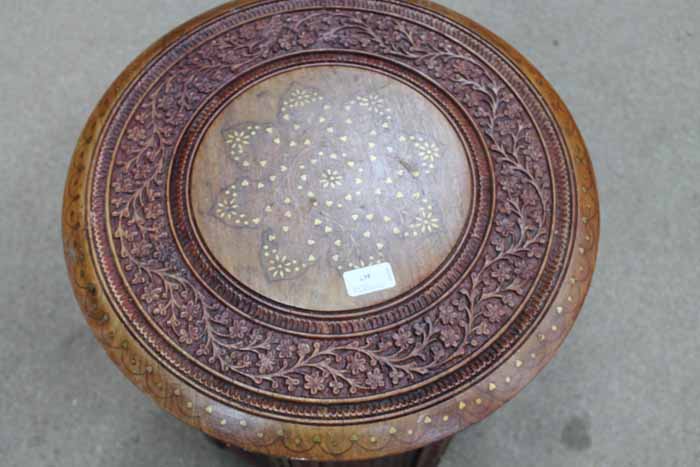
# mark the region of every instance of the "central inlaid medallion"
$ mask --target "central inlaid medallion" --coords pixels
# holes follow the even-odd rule
[[[322,65],[287,71],[268,78],[248,88],[224,107],[209,127],[197,151],[191,178],[191,195],[193,215],[204,244],[220,265],[241,283],[265,297],[290,306],[317,311],[339,311],[375,305],[409,291],[431,276],[455,247],[469,217],[472,187],[470,166],[464,144],[446,117],[428,98],[401,81],[378,72],[354,67]],[[347,272],[381,264],[384,271],[389,267],[395,279],[387,288],[355,297],[348,292]]]

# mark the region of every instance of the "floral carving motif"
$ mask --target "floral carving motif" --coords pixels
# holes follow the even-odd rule
[[[158,81],[138,105],[117,148],[109,198],[109,218],[116,251],[126,279],[145,310],[167,334],[178,340],[182,349],[228,377],[255,384],[262,388],[303,397],[352,397],[400,388],[419,382],[460,361],[479,348],[502,327],[526,297],[544,260],[552,211],[550,175],[544,151],[531,120],[512,91],[482,61],[455,42],[417,24],[381,14],[346,11],[324,10],[323,14],[304,12],[276,15],[231,30],[198,48]],[[254,325],[227,308],[199,288],[182,263],[168,232],[165,210],[165,176],[178,136],[188,119],[212,93],[256,62],[315,48],[357,50],[389,57],[422,71],[456,97],[478,123],[488,145],[498,185],[494,228],[484,251],[458,289],[434,307],[401,328],[362,337],[332,340],[293,337]],[[241,212],[241,199],[271,180],[263,161],[244,158],[259,137],[284,139],[282,134],[262,124],[254,123],[229,131],[225,136],[233,161],[267,176],[237,181],[223,192],[214,210],[225,223],[239,220],[250,229],[262,224],[265,212]],[[263,230],[270,262],[268,273],[273,280],[294,275],[299,264],[279,250],[278,233]],[[423,171],[433,171],[441,158],[439,146],[427,138],[412,140],[408,134],[405,143],[414,145]],[[300,89],[291,91],[281,109],[281,119],[308,105],[323,105],[322,96]],[[316,190],[338,191],[355,182],[342,170],[315,173]],[[419,199],[423,205],[409,229],[423,235],[440,226],[438,210]],[[355,104],[383,119],[381,97],[373,94],[356,99]],[[361,264],[359,257],[345,263]],[[302,148],[304,139],[294,140]]]

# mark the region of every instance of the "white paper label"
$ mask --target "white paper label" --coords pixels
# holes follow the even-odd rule
[[[391,265],[387,262],[345,272],[343,276],[347,292],[350,297],[356,297],[392,288],[396,286],[396,282]]]

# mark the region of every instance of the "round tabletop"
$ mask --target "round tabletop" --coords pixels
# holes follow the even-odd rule
[[[178,27],[137,58],[108,90],[87,123],[74,155],[65,190],[63,230],[67,263],[75,294],[95,335],[124,374],[169,413],[226,443],[267,455],[320,460],[358,460],[394,455],[439,441],[480,420],[514,397],[550,360],[573,325],[589,286],[597,252],[599,213],[593,169],[572,116],[544,78],[510,46],[469,19],[432,3],[385,0],[287,0],[231,2]]]

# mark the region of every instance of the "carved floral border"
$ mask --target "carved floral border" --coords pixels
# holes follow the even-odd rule
[[[137,125],[127,129],[124,146],[126,157],[116,159],[122,171],[133,176],[123,178],[124,185],[112,184],[114,192],[124,194],[123,203],[113,206],[113,230],[118,254],[125,263],[124,270],[140,300],[150,307],[151,315],[161,317],[160,326],[171,329],[182,348],[222,370],[277,391],[284,387],[290,394],[314,396],[321,392],[330,396],[375,393],[413,383],[418,378],[427,378],[440,361],[454,362],[463,358],[470,345],[476,348],[489,337],[491,324],[507,319],[525,291],[515,276],[528,278],[530,266],[523,266],[507,259],[517,257],[525,261],[545,255],[534,246],[547,243],[540,238],[545,229],[547,174],[532,172],[527,161],[533,159],[528,144],[535,145],[534,127],[501,125],[511,119],[515,100],[507,87],[498,84],[495,76],[482,69],[473,74],[477,63],[468,60],[467,70],[451,76],[453,89],[471,89],[479,98],[472,109],[482,125],[483,132],[491,138],[491,149],[502,177],[499,193],[531,195],[500,206],[494,229],[497,241],[490,246],[491,256],[483,259],[483,265],[452,298],[413,325],[398,329],[385,338],[369,339],[363,343],[338,345],[335,354],[315,343],[295,342],[293,353],[285,351],[283,341],[254,330],[244,336],[245,322],[238,319],[226,321],[219,306],[177,273],[177,260],[170,251],[151,251],[149,245],[163,245],[165,225],[158,225],[164,214],[158,207],[163,199],[157,179],[165,170],[163,142],[172,144],[175,137],[168,123],[181,123],[186,118],[182,109],[196,108],[196,97],[171,82],[161,83],[156,96],[145,102],[146,112],[135,115],[145,127],[159,120],[166,123],[151,132],[139,132]],[[442,48],[418,56],[419,63],[438,73],[436,56],[449,61],[454,45],[438,42]],[[419,35],[400,22],[399,30],[389,29],[392,36],[415,38]],[[351,360],[364,356],[369,370],[353,373]],[[287,39],[261,51],[305,46],[298,41],[294,45],[287,35]],[[209,66],[195,55],[215,84],[221,70]],[[265,363],[273,350],[282,363],[277,369]],[[357,38],[333,34],[339,40],[348,42],[369,40],[364,33]],[[368,23],[366,16],[345,29],[353,32]],[[214,84],[192,80],[191,86],[206,90]],[[401,52],[402,41],[391,42],[395,54]],[[537,216],[537,199],[541,204],[541,221],[531,224]],[[138,186],[129,186],[129,180],[136,180]]]

